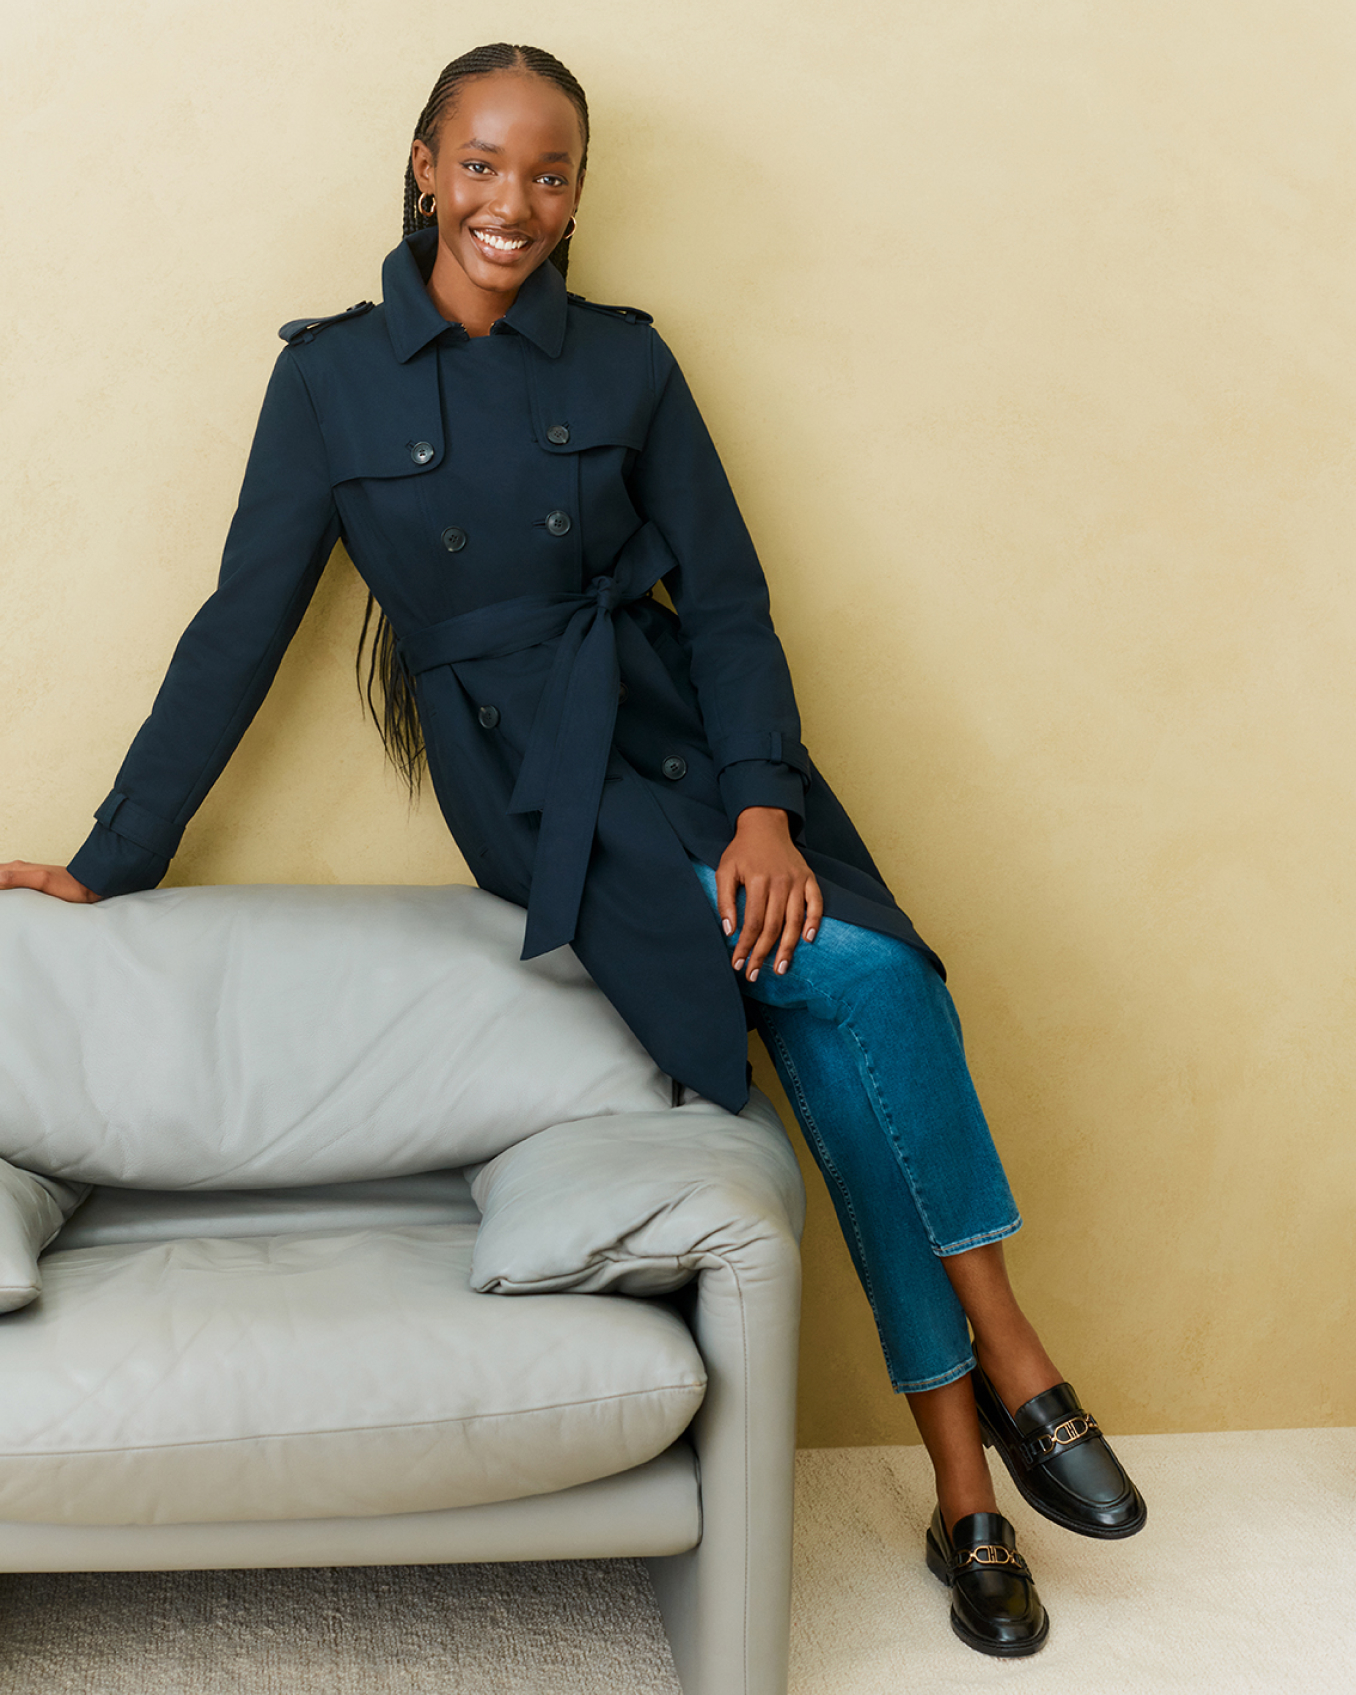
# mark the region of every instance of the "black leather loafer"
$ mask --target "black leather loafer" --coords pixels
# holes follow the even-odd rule
[[[949,1536],[939,1508],[934,1513],[925,1541],[928,1568],[951,1589],[951,1625],[956,1635],[971,1648],[993,1656],[1014,1657],[1036,1653],[1046,1642],[1050,1626],[1027,1564],[1016,1550],[1016,1533],[1009,1520],[996,1513],[975,1513],[960,1519]]]
[[[1147,1506],[1103,1437],[1095,1419],[1081,1408],[1075,1391],[1066,1381],[1032,1398],[1011,1414],[981,1369],[976,1366],[972,1380],[983,1438],[999,1455],[1024,1499],[1042,1515],[1069,1531],[1097,1538],[1116,1539],[1136,1534],[1147,1522]]]

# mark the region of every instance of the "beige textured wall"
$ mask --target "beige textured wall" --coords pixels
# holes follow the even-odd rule
[[[977,1077],[1028,1222],[1010,1257],[1058,1359],[1110,1425],[1136,1431],[1356,1422],[1350,1334],[1356,778],[1352,725],[1353,81],[1356,17],[1346,0],[1141,0],[1125,7],[1065,0],[693,0],[662,8],[605,0],[426,8],[358,0],[7,0],[0,12],[4,202],[0,463],[3,590],[0,857],[67,858],[146,709],[176,634],[210,586],[280,321],[372,296],[397,227],[402,160],[415,113],[444,59],[502,34],[548,44],[579,72],[595,103],[597,148],[577,244],[576,287],[650,308],[691,374],[764,555],[811,742],[908,908],[948,959]],[[338,559],[258,722],[188,836],[174,880],[426,881],[466,875],[430,805],[411,817],[357,708],[349,664],[362,600],[350,566]],[[810,1239],[802,1439],[811,1444],[913,1439],[906,1411],[890,1399],[861,1300],[817,1187]]]

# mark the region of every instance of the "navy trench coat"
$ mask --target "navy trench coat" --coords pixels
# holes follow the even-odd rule
[[[435,795],[479,885],[528,909],[525,958],[568,942],[666,1073],[734,1111],[746,1102],[745,1013],[722,935],[687,857],[716,865],[745,806],[784,807],[833,917],[897,936],[939,964],[896,904],[850,821],[805,752],[789,671],[770,617],[765,579],[718,458],[674,358],[644,314],[570,296],[554,266],[541,265],[488,337],[472,339],[441,317],[425,292],[437,231],[411,235],[384,263],[382,305],[285,325],[215,591],[183,635],[153,707],[70,871],[105,897],[157,884],[184,831],[260,704],[339,538],[390,620],[415,687]],[[677,615],[650,592],[662,581]]]

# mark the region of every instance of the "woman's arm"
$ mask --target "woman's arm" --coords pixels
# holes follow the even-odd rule
[[[90,899],[151,887],[161,880],[189,820],[216,779],[257,710],[307,606],[340,531],[318,422],[292,349],[283,350],[269,383],[237,507],[226,541],[218,586],[182,636],[149,716],[134,740],[110,794],[97,811],[95,828],[69,865],[67,882],[51,867],[9,867],[8,886],[36,887],[66,899]]]
[[[774,970],[787,970],[799,939],[812,940],[823,913],[817,881],[795,845],[809,770],[789,668],[773,626],[765,577],[714,445],[676,362],[659,336],[651,331],[656,407],[645,442],[631,473],[632,494],[644,516],[658,525],[679,563],[664,579],[690,646],[692,675],[718,771],[722,798],[735,834],[716,872],[720,913],[728,936],[737,926],[737,891],[745,890],[744,920],[732,961],[753,979],[775,948]]]

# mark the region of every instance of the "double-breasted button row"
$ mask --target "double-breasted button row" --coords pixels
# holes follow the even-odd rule
[[[435,456],[435,450],[432,444],[426,441],[420,441],[412,444],[409,449],[411,460],[420,467],[429,464]]]
[[[458,526],[450,526],[441,531],[441,543],[449,552],[456,553],[465,548],[468,540],[467,532]],[[554,510],[546,516],[545,525],[551,535],[559,537],[568,533],[573,525],[568,514],[562,510]]]
[[[500,723],[500,711],[492,705],[486,705],[479,708],[477,716],[481,726],[487,729],[494,729]]]

